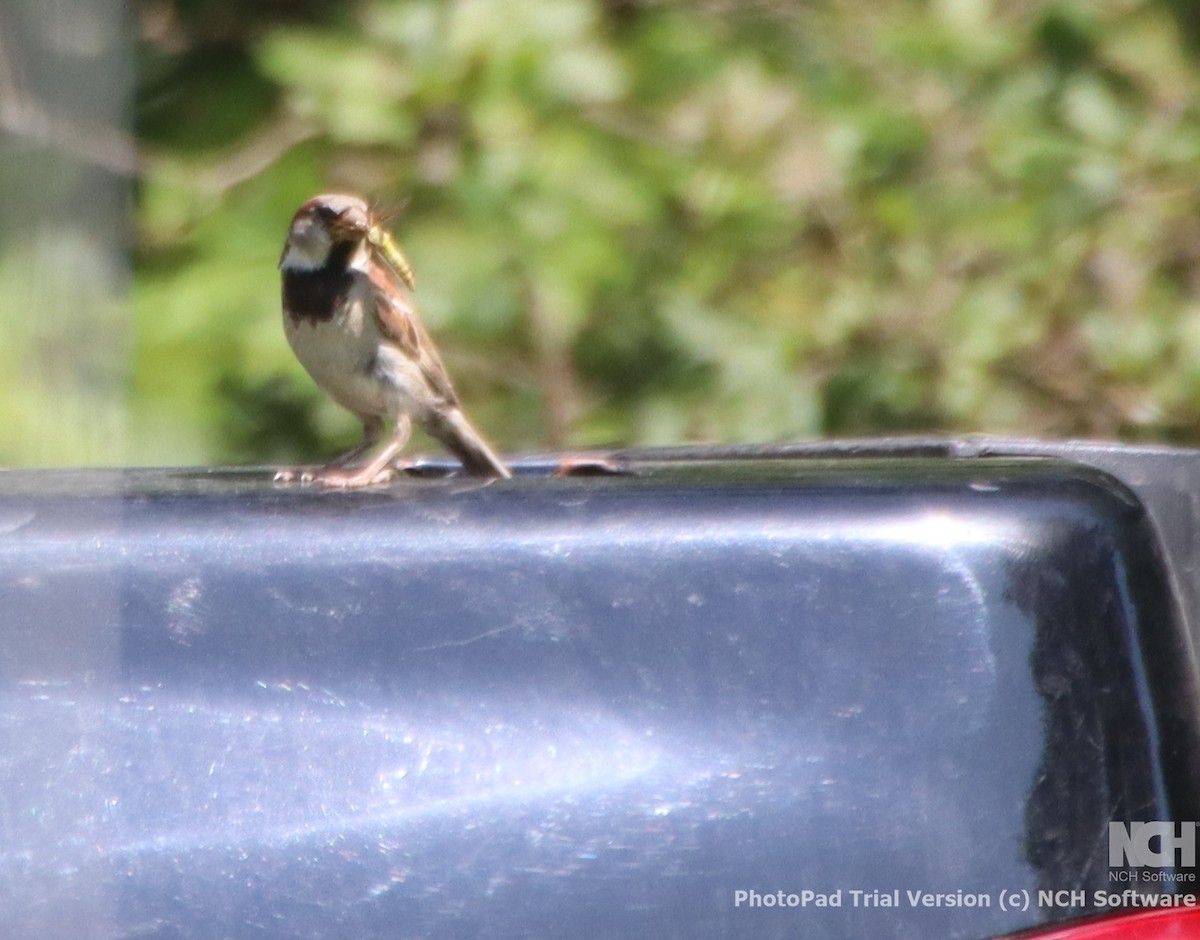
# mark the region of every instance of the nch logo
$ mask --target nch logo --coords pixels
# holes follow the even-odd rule
[[[1155,821],[1151,822],[1109,822],[1109,867],[1127,866],[1163,868],[1172,866],[1191,867],[1196,864],[1196,822],[1184,822]]]

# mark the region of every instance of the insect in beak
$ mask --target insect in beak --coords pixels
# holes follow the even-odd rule
[[[386,226],[407,208],[407,199],[404,204],[389,210],[382,209],[374,204],[369,211],[369,222],[366,234],[366,240],[371,248],[373,257],[391,271],[402,284],[410,291],[415,289],[415,274],[410,263],[394,237]]]
[[[383,262],[409,290],[415,289],[415,275],[409,262],[391,234],[379,221],[374,220],[368,230],[367,239],[377,258]]]

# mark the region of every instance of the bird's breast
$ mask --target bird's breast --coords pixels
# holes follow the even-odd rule
[[[304,368],[320,386],[344,407],[360,415],[389,413],[386,390],[381,384],[376,367],[381,337],[367,308],[368,297],[352,283],[324,316],[298,314],[290,303],[285,277],[283,322],[288,342]]]

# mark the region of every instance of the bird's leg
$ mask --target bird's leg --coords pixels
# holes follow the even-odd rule
[[[350,450],[331,461],[326,467],[330,468],[340,468],[352,465],[377,445],[382,437],[384,425],[383,419],[377,416],[367,416],[361,418],[363,430],[363,437],[360,443]]]
[[[341,470],[334,468],[327,468],[314,475],[313,481],[329,488],[352,488],[386,483],[395,476],[396,469],[390,466],[391,462],[407,443],[411,433],[411,420],[404,414],[397,419],[392,438],[382,450],[367,464],[360,468],[352,470]]]
[[[350,450],[334,459],[323,467],[318,469],[300,468],[281,468],[272,479],[277,483],[294,483],[309,484],[313,482],[325,471],[344,467],[351,465],[377,445],[382,435],[384,424],[383,419],[376,416],[362,416],[363,437],[360,443]]]

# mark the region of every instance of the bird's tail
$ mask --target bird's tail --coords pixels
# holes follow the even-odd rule
[[[509,478],[513,475],[469,421],[461,409],[457,407],[432,415],[425,424],[425,429],[447,447],[461,462],[465,471],[471,475],[488,477]]]

